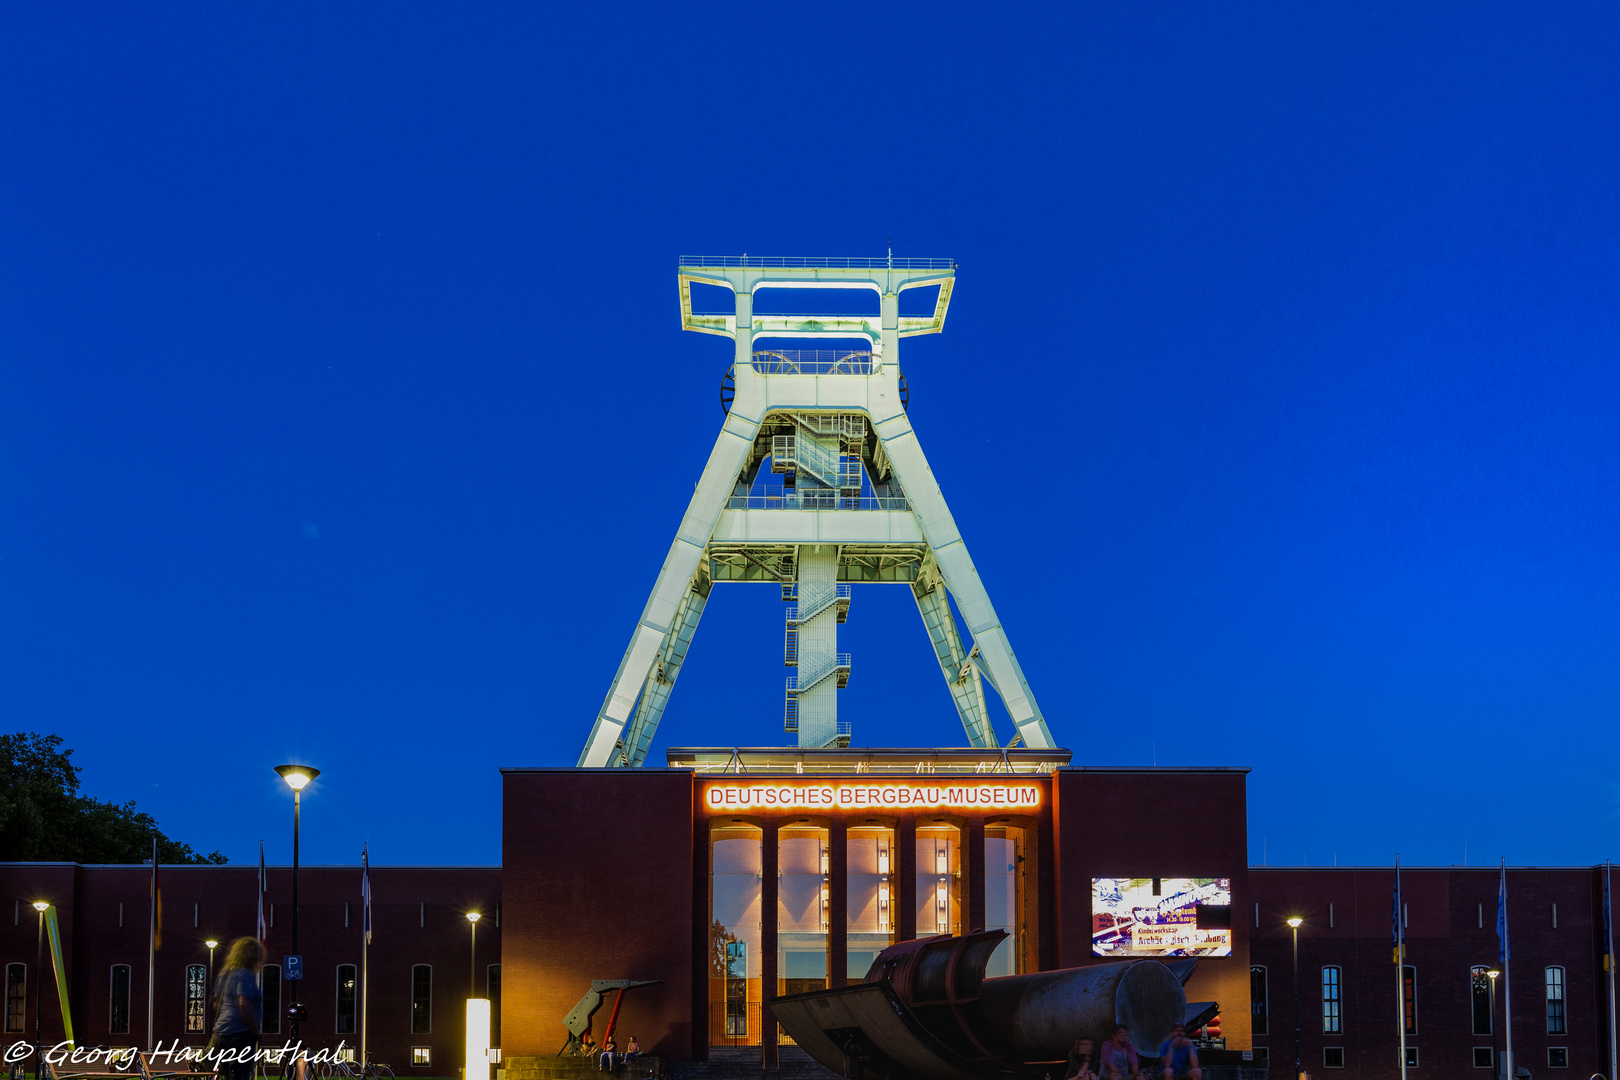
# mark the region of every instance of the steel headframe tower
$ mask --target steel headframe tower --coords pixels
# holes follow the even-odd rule
[[[999,694],[1016,728],[1007,746],[1052,747],[1054,742],[906,415],[907,388],[898,363],[900,338],[941,332],[954,284],[955,263],[948,259],[894,259],[683,257],[678,261],[682,329],[734,338],[736,358],[721,387],[726,419],[580,757],[579,766],[639,766],[643,763],[714,583],[732,581],[776,582],[788,602],[784,662],[798,671],[786,680],[786,728],[804,749],[849,744],[849,725],[837,721],[837,689],[847,683],[851,657],[837,651],[837,626],[848,614],[850,583],[909,583],[971,746],[991,749],[999,745],[986,711],[982,679]],[[762,289],[874,290],[881,300],[878,318],[837,315],[754,315],[755,294]],[[866,339],[871,348],[819,350],[755,349],[756,339]],[[695,314],[692,284],[726,287],[734,296],[734,315]],[[901,316],[902,291],[938,288],[931,315]],[[952,595],[972,637],[965,644],[946,598]]]

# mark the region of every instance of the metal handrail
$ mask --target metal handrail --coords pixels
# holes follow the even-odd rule
[[[811,669],[806,673],[803,662],[808,651],[801,649],[800,658],[800,672],[786,676],[786,689],[789,694],[796,694],[800,692],[801,687],[808,689],[841,670],[852,669],[852,654],[845,652],[831,654],[823,653],[813,658],[824,665]]]
[[[781,257],[739,256],[697,256],[683,255],[678,258],[679,267],[709,267],[837,269],[955,269],[954,259],[938,258],[904,259],[888,257],[871,258],[847,257]]]
[[[892,496],[843,496],[834,491],[824,489],[819,491],[788,494],[763,494],[733,495],[728,497],[726,509],[735,510],[818,510],[841,511],[910,511],[912,507],[908,498]]]
[[[752,353],[752,366],[755,373],[769,375],[871,375],[876,370],[871,351],[813,350],[760,350]]]

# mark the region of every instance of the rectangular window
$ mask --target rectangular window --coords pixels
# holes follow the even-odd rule
[[[1252,1033],[1256,1035],[1268,1035],[1267,969],[1263,966],[1251,966],[1251,995]]]
[[[279,1033],[281,1029],[281,969],[279,965],[266,965],[263,969],[261,978],[262,998],[262,1033]]]
[[[1551,966],[1545,969],[1546,992],[1547,1030],[1549,1034],[1561,1035],[1567,1033],[1564,972],[1563,967]]]
[[[430,966],[419,964],[412,967],[411,996],[411,1034],[426,1034],[431,1032],[432,1013],[431,1000],[432,979]]]
[[[1416,1035],[1418,1030],[1417,1023],[1415,981],[1415,966],[1402,966],[1402,990],[1405,1033],[1411,1035]]]
[[[431,1051],[429,1047],[425,1046],[413,1046],[411,1049],[411,1063],[413,1067],[431,1067]]]
[[[1478,1068],[1493,1068],[1494,1051],[1492,1047],[1473,1047],[1473,1067]]]
[[[1405,1051],[1406,1062],[1405,1063],[1407,1068],[1414,1068],[1418,1067],[1418,1048],[1408,1046]]]
[[[109,1017],[109,1033],[114,1034],[128,1034],[130,1030],[130,967],[126,965],[114,965],[111,969],[111,983]]]
[[[352,1034],[356,1032],[357,968],[351,964],[343,964],[337,966],[336,1034]]]
[[[500,1047],[501,1031],[500,1009],[501,1001],[501,964],[491,964],[487,970],[487,996],[490,1001],[491,1019],[490,1046]]]
[[[1343,1030],[1342,1016],[1341,969],[1337,966],[1325,966],[1322,970],[1322,1029],[1324,1034],[1341,1034]]]
[[[761,977],[763,834],[757,827],[739,824],[710,826],[710,865],[711,871],[708,1039],[712,1045],[759,1045],[761,1030],[760,1018]]]
[[[1323,1047],[1323,1068],[1344,1068],[1344,1049],[1340,1047]]]
[[[1548,1047],[1548,1067],[1553,1068],[1568,1068],[1568,1053],[1566,1047]]]
[[[1472,1026],[1472,1033],[1476,1035],[1487,1035],[1493,1032],[1493,1016],[1491,980],[1487,973],[1489,969],[1481,964],[1470,968],[1470,983]]]
[[[186,969],[184,1027],[184,1031],[189,1034],[207,1032],[207,969],[203,964],[187,965]]]
[[[22,963],[7,964],[6,972],[5,1029],[6,1033],[20,1033],[24,1031],[26,1004],[26,965]]]

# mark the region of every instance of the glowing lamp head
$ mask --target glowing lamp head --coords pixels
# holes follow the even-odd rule
[[[467,912],[465,916],[470,923],[476,923],[481,917],[481,913],[474,911],[472,912]]]
[[[320,770],[305,765],[279,765],[274,769],[295,792],[300,792],[320,774]]]
[[[50,903],[43,901],[35,901],[32,905],[36,911],[43,913],[45,911],[50,907]]]
[[[1502,973],[1498,970],[1493,968],[1494,969],[1488,969],[1485,973],[1487,977],[1494,981]]]
[[[220,942],[216,939],[208,939],[203,943],[211,950],[217,948]]]
[[[1292,928],[1296,929],[1300,927],[1304,920],[1300,917],[1291,917],[1286,920],[1287,924]]]

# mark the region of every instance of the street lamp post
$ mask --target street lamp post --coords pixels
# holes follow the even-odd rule
[[[294,792],[293,873],[293,916],[291,940],[291,955],[300,955],[298,942],[299,926],[299,898],[298,885],[300,853],[301,791],[320,774],[320,770],[300,765],[280,765],[274,769]],[[299,1034],[300,1020],[306,1012],[297,1001],[301,978],[293,981],[292,996],[295,1000],[288,1010],[291,1036],[296,1040]]]
[[[208,1002],[207,1007],[210,1022],[208,1030],[212,1031],[212,1001],[215,970],[214,965],[214,953],[220,942],[216,939],[207,939],[204,943],[209,950],[210,958],[208,970]]]
[[[465,913],[471,928],[471,941],[470,996],[474,998],[479,997],[476,985],[476,927],[481,916],[480,912],[473,911]]]
[[[1301,917],[1295,916],[1285,920],[1292,930],[1293,944],[1293,968],[1295,1027],[1295,1057],[1294,1076],[1298,1079],[1302,1074],[1301,1035],[1298,946],[1298,930],[1304,921]]]
[[[41,1026],[43,974],[44,913],[51,906],[47,901],[37,901],[32,904],[38,914],[38,933],[35,977],[36,987],[35,1016],[35,1039],[34,1056],[36,1064],[36,1076],[40,1074],[40,1068],[42,1041]]]
[[[1492,1062],[1493,1076],[1501,1076],[1501,1068],[1498,1058],[1496,1025],[1496,1015],[1494,1002],[1496,981],[1500,974],[1499,969],[1491,968],[1486,971],[1489,981],[1489,990],[1492,1036]]]

